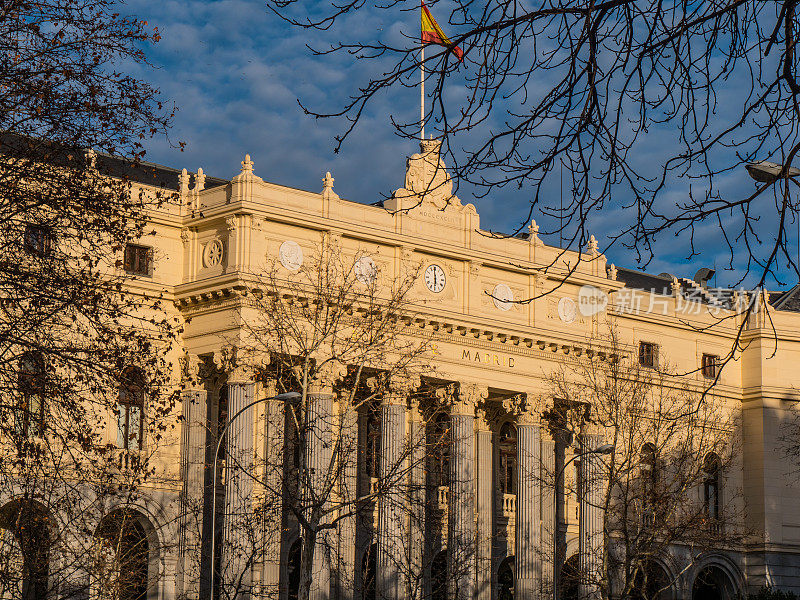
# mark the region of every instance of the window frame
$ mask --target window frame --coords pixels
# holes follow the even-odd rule
[[[27,254],[43,258],[50,255],[52,248],[52,231],[50,227],[33,223],[27,223],[23,235],[23,249]]]
[[[658,344],[646,341],[639,341],[639,365],[645,367],[645,368],[656,369],[658,365]],[[645,351],[648,349],[649,353]],[[648,355],[650,359],[647,359]]]
[[[18,372],[18,392],[20,397],[15,407],[15,430],[19,440],[31,437],[40,437],[45,429],[46,370],[44,359],[41,352],[33,351],[23,352],[19,359]],[[27,360],[31,360],[36,364],[33,369],[27,370],[24,365]],[[31,408],[34,397],[38,403],[35,416]]]
[[[153,248],[142,244],[126,243],[123,252],[123,270],[130,275],[147,276],[151,276],[153,271]],[[142,253],[144,256],[144,264],[142,264]],[[128,257],[132,257],[131,261]]]
[[[715,379],[718,374],[719,362],[720,356],[707,353],[703,353],[701,359],[701,373],[705,379]],[[710,359],[709,363],[706,359]]]
[[[119,449],[127,451],[142,451],[144,444],[145,390],[144,376],[140,368],[133,367],[125,370],[121,379],[118,392],[117,413],[117,445]],[[136,412],[132,409],[137,409],[138,432],[135,439],[135,444],[131,428],[131,418]]]
[[[502,425],[498,436],[499,466],[499,480],[498,482],[501,493],[505,494],[516,495],[517,491],[517,479],[518,475],[517,462],[517,452],[518,438],[517,429],[513,423],[507,421]]]
[[[721,516],[721,490],[722,486],[721,481],[721,463],[719,457],[713,452],[705,456],[703,468],[706,474],[703,481],[704,495],[704,502],[703,509],[707,519],[715,522],[720,520]],[[713,491],[713,505],[712,502],[712,489]]]

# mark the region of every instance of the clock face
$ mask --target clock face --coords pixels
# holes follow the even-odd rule
[[[575,302],[570,298],[561,298],[558,303],[558,313],[561,320],[566,323],[571,323],[575,321],[577,314],[577,308]]]
[[[371,257],[365,256],[357,260],[354,266],[354,271],[358,281],[365,285],[370,285],[375,280],[377,273],[377,265]]]
[[[438,265],[434,264],[426,268],[424,275],[424,280],[427,287],[431,292],[440,293],[445,288],[446,278],[443,268]]]

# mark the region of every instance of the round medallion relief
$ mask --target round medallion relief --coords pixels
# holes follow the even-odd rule
[[[511,309],[513,305],[514,297],[513,291],[511,289],[506,283],[500,283],[495,286],[492,293],[493,301],[496,308],[503,311],[507,311]]]
[[[368,256],[364,256],[357,260],[354,265],[354,272],[358,281],[365,285],[369,285],[374,282],[377,275],[377,266],[372,258]]]
[[[563,323],[571,323],[575,321],[577,314],[577,307],[575,302],[570,298],[560,298],[558,305],[558,314]]]
[[[219,239],[213,239],[205,245],[203,256],[204,265],[208,268],[219,266],[222,262],[224,251],[224,247],[222,243]]]
[[[302,249],[298,243],[292,240],[287,240],[282,243],[279,249],[279,260],[283,267],[290,271],[296,271],[302,266],[304,257]]]

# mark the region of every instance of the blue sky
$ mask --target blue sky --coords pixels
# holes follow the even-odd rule
[[[336,156],[333,152],[334,136],[342,130],[343,122],[305,116],[297,99],[319,110],[334,109],[380,65],[374,61],[358,61],[346,55],[314,57],[305,44],[322,46],[337,33],[322,34],[291,29],[257,0],[163,0],[128,0],[127,10],[161,29],[163,40],[148,52],[156,70],[137,69],[138,75],[153,82],[179,108],[170,140],[154,139],[148,146],[147,160],[194,171],[200,166],[210,175],[229,178],[238,173],[244,153],[250,153],[257,174],[270,182],[316,191],[321,189],[321,179],[327,170],[333,173],[337,193],[346,199],[367,203],[376,202],[403,183],[405,157],[418,150],[413,142],[395,136],[390,120],[413,121],[419,112],[419,90],[402,88],[375,98],[354,134]],[[669,236],[657,241],[657,256],[645,270],[654,273],[665,271],[691,277],[701,266],[718,266],[718,284],[733,284],[739,277],[721,269],[729,260],[715,223],[701,226],[695,239],[703,254],[687,262],[688,240]],[[463,202],[474,202],[481,216],[481,228],[511,232],[527,214],[530,190],[502,189],[477,200],[467,185],[457,193]],[[343,24],[350,33],[402,43],[405,35],[415,34],[418,23],[416,12],[359,10]],[[675,130],[654,128],[649,134],[648,149],[641,157],[641,161],[655,161],[675,143]],[[715,180],[722,193],[741,193],[755,188],[743,168]],[[611,209],[592,222],[593,232],[603,245],[605,229],[617,226],[622,213]],[[637,268],[635,257],[622,248],[613,248],[606,254],[616,265]],[[665,194],[666,201],[680,200],[689,193],[689,180],[675,180]],[[454,104],[467,92],[455,77],[447,92]],[[180,141],[187,143],[183,152],[172,145]],[[559,194],[556,177],[549,193]],[[787,277],[784,284],[793,285],[795,277]],[[544,239],[558,245],[557,236]],[[720,110],[726,109],[723,93]]]

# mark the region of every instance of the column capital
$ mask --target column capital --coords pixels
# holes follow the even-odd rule
[[[517,424],[519,426],[539,426],[541,422],[538,414],[535,413],[529,410],[524,410],[519,412],[516,416]]]
[[[458,414],[466,416],[474,416],[477,407],[485,401],[488,397],[488,386],[472,383],[460,383],[458,387],[457,400],[453,405],[452,410],[453,414]]]
[[[330,359],[321,363],[314,371],[310,383],[311,389],[316,392],[332,393],[335,383],[340,380],[345,378],[347,374],[347,366],[334,359]]]
[[[203,365],[203,359],[195,354],[184,352],[183,356],[178,359],[180,368],[182,381],[185,389],[193,389],[201,387],[200,383],[201,375],[201,369]]]

